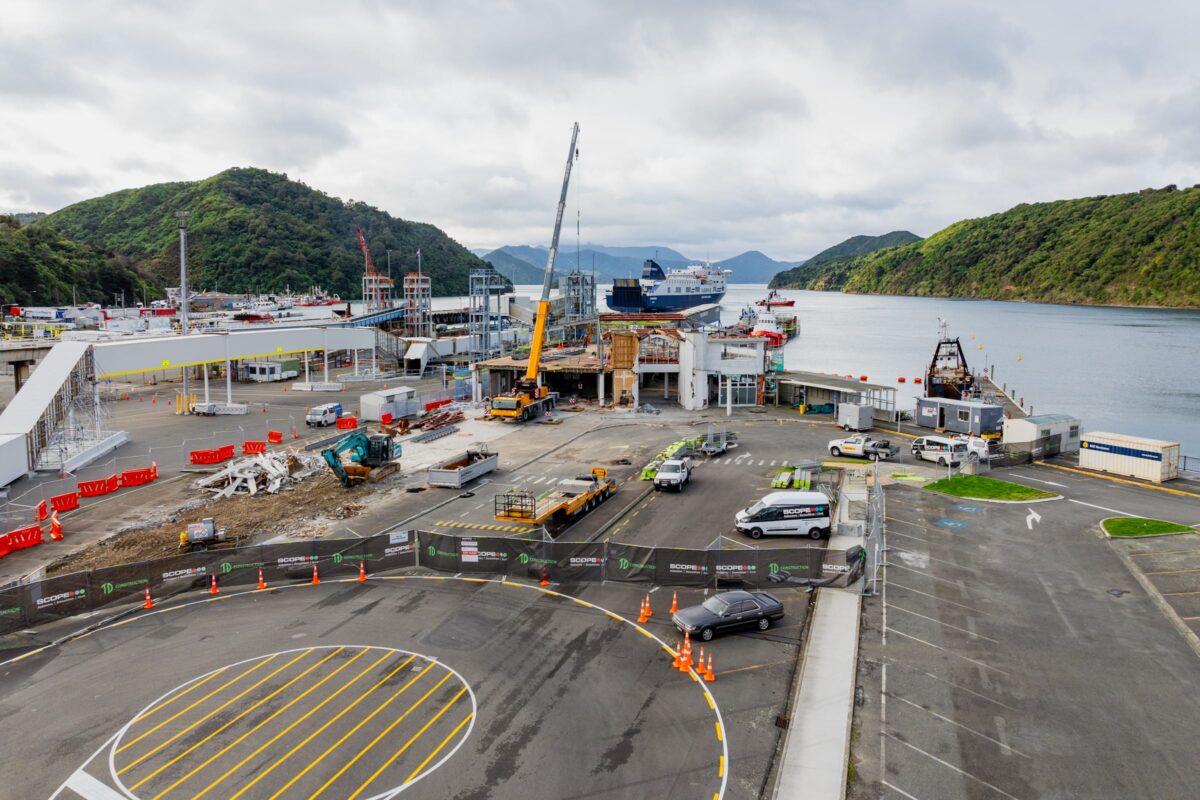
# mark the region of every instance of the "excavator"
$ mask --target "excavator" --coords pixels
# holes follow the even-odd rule
[[[573,127],[563,183],[557,210],[551,245],[548,253],[542,292],[538,306],[526,373],[507,394],[498,395],[493,398],[490,410],[491,417],[503,419],[525,421],[539,417],[556,406],[558,395],[539,383],[540,363],[550,306],[550,291],[553,283],[554,265],[557,252],[572,166],[578,154],[576,146],[580,126],[576,122]]]
[[[369,435],[359,432],[352,432],[330,447],[322,451],[322,455],[328,466],[346,487],[365,481],[376,482],[399,471],[400,466],[397,460],[401,454],[401,445],[390,435]],[[348,454],[349,463],[343,462],[343,454]]]

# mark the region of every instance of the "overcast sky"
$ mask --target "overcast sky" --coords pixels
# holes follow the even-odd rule
[[[163,181],[203,178],[234,165],[278,170],[336,196],[366,201],[403,218],[432,222],[469,247],[548,242],[572,120],[583,128],[568,215],[581,211],[584,242],[671,245],[694,257],[723,258],[753,247],[782,260],[800,259],[853,234],[908,229],[925,236],[958,219],[1004,210],[1017,203],[1200,182],[1200,3],[1143,1],[1136,4],[1083,2],[841,1],[788,3],[680,2],[348,2],[8,2],[0,26],[0,211],[51,210],[101,193]]]

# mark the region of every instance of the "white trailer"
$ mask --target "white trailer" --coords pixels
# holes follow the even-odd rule
[[[837,425],[847,431],[865,431],[873,428],[874,408],[870,405],[851,403],[839,403],[838,408]]]
[[[498,453],[490,453],[485,450],[467,451],[430,467],[427,474],[427,483],[432,486],[452,488],[461,488],[472,480],[495,470],[498,464]]]
[[[1080,444],[1079,457],[1079,467],[1126,476],[1159,483],[1178,478],[1180,462],[1180,443],[1103,432],[1083,433]]]
[[[248,404],[240,403],[196,402],[193,406],[193,413],[197,415],[215,416],[220,415],[245,415],[248,411]]]

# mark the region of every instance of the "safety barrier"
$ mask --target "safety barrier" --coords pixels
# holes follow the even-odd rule
[[[91,497],[104,495],[116,491],[120,486],[120,480],[118,474],[114,474],[106,478],[97,480],[79,482],[78,487],[78,494],[82,497]]]
[[[430,402],[424,404],[424,411],[427,413],[450,404],[454,401],[449,398],[439,400]]]
[[[283,440],[283,432],[279,431],[268,431],[267,442],[274,444],[280,444]]]
[[[358,422],[356,417],[352,416],[345,416],[338,419],[336,425],[337,429],[348,429],[352,430],[358,428]]]
[[[149,468],[142,468],[138,469],[123,471],[120,475],[120,485],[122,488],[141,485],[151,482],[157,477],[156,472]]]
[[[262,454],[266,452],[266,441],[245,441],[242,446],[242,453],[245,455]]]
[[[50,497],[50,506],[55,511],[63,512],[79,508],[79,495],[77,491],[63,494]]]
[[[226,445],[216,449],[191,451],[189,454],[190,463],[195,464],[214,464],[221,463],[234,457],[234,445]]]
[[[8,633],[119,602],[139,599],[148,587],[156,597],[209,587],[214,574],[222,587],[255,587],[261,570],[266,584],[311,582],[315,565],[323,579],[356,577],[362,564],[367,574],[408,567],[423,567],[447,573],[488,574],[558,582],[619,581],[672,586],[744,586],[772,589],[854,581],[861,575],[865,556],[861,547],[842,552],[817,547],[799,548],[708,550],[645,547],[608,542],[541,541],[500,537],[470,537],[421,531],[400,531],[363,538],[280,543],[181,554],[155,560],[57,576],[39,582],[0,588],[0,633]],[[4,534],[0,549],[11,546],[7,540],[16,533],[41,539],[40,526]]]
[[[39,524],[22,528],[16,529],[0,535],[0,559],[12,552],[42,544],[43,530]],[[0,623],[0,630],[3,630],[3,623]]]
[[[47,519],[49,515],[48,507],[46,501],[42,499],[35,508],[34,522],[41,522]]]

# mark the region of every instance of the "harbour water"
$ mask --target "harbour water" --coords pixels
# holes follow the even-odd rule
[[[1200,311],[1116,308],[892,296],[851,295],[834,292],[784,291],[800,321],[801,335],[786,346],[785,363],[788,368],[869,377],[871,382],[898,386],[901,409],[912,409],[918,389],[911,378],[922,375],[936,343],[939,316],[948,323],[950,335],[960,337],[971,368],[994,368],[994,381],[1004,384],[1037,413],[1068,413],[1081,418],[1085,430],[1105,430],[1181,442],[1183,454],[1200,456]],[[722,321],[735,322],[741,309],[766,295],[766,285],[732,284],[722,303]],[[517,286],[517,294],[536,295],[541,287]]]

